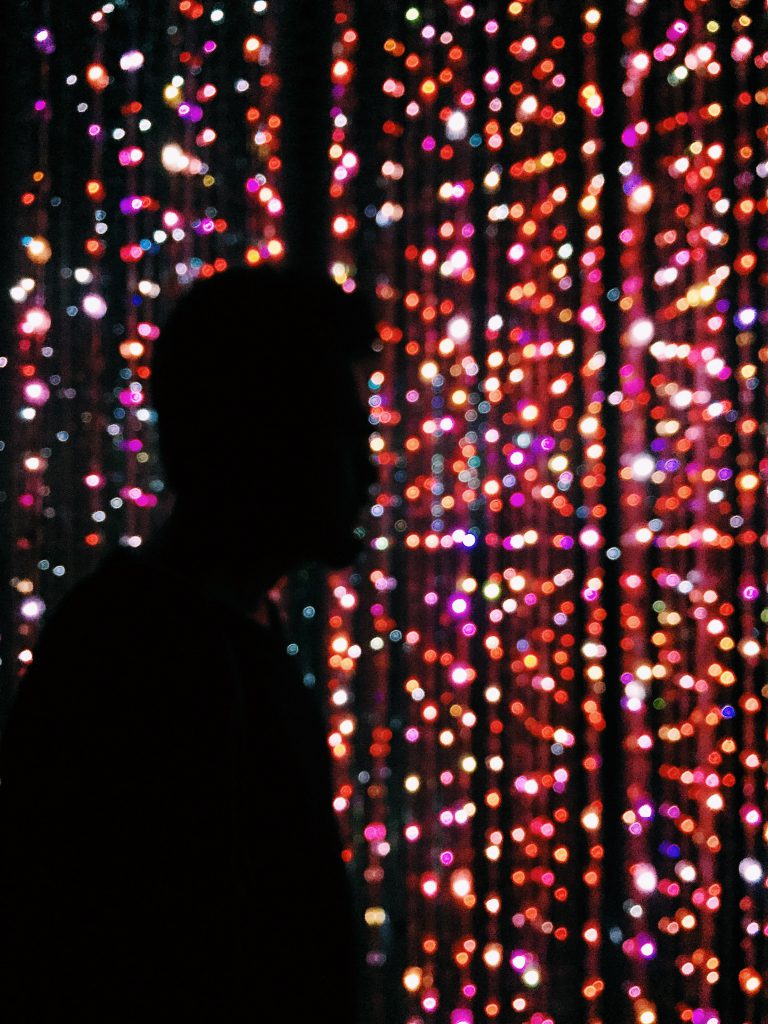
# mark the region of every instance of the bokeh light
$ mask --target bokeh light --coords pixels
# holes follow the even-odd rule
[[[302,624],[288,651],[326,696],[336,810],[365,928],[372,1024],[638,1022],[765,1022],[768,876],[765,772],[766,454],[768,92],[765,5],[742,0],[557,4],[543,0],[367,4],[333,0],[333,46],[328,56],[328,272],[343,288],[375,291],[383,360],[368,382],[372,450],[382,481],[366,522],[367,555],[354,570],[331,574],[323,602],[301,604],[299,585],[285,605]],[[182,286],[230,266],[284,258],[280,96],[273,3],[176,2],[147,20],[130,16],[147,3],[125,0],[54,25],[28,10],[25,99],[32,121],[19,194],[12,290],[16,328],[0,361],[12,392],[10,525],[16,614],[3,657],[23,674],[46,610],[114,544],[138,546],[169,506],[154,450],[154,414],[144,398],[158,322]],[[205,393],[193,393],[189,413],[204,409]]]

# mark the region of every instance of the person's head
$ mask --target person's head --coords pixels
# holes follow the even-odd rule
[[[201,543],[214,543],[224,558],[238,558],[244,566],[257,565],[267,555],[286,570],[315,559],[336,568],[351,563],[360,547],[354,531],[375,475],[369,456],[366,384],[374,353],[375,323],[371,307],[357,292],[347,294],[329,279],[295,269],[267,266],[231,269],[195,283],[177,302],[156,343],[152,362],[151,397],[157,413],[160,454],[167,483],[188,518],[199,519]]]

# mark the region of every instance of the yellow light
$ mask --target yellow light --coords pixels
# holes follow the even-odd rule
[[[403,984],[407,991],[413,993],[417,992],[421,985],[422,979],[422,970],[417,967],[410,967],[404,972],[403,979]]]
[[[386,911],[381,907],[370,907],[365,910],[365,920],[366,924],[372,927],[380,927],[386,922]]]
[[[498,968],[502,961],[503,953],[502,946],[497,943],[492,943],[485,947],[483,954],[483,959],[487,966],[492,969]]]
[[[584,828],[589,831],[596,831],[600,826],[600,815],[593,809],[588,809],[581,815],[581,821]]]
[[[760,483],[759,477],[753,472],[747,471],[739,474],[736,478],[736,484],[737,488],[743,491],[752,491],[758,488]]]
[[[36,236],[30,240],[26,248],[28,258],[34,263],[38,265],[44,265],[50,260],[52,253],[51,247],[47,239],[41,236]]]
[[[451,878],[451,890],[456,897],[462,899],[470,894],[472,890],[473,881],[471,872],[466,869],[460,869],[453,872]]]
[[[86,73],[86,78],[90,86],[97,91],[102,91],[109,85],[109,76],[105,67],[97,62],[88,66]]]
[[[644,183],[637,186],[630,194],[627,201],[630,211],[639,214],[647,212],[651,207],[654,197],[654,191],[650,184]]]

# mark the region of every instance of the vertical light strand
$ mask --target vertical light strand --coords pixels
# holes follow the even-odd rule
[[[376,568],[365,578],[370,556],[363,559],[354,572],[333,573],[328,582],[328,683],[330,743],[335,769],[335,807],[341,818],[345,860],[350,863],[359,899],[364,944],[367,1011],[375,1021],[386,1020],[392,1013],[385,980],[391,972],[390,957],[397,958],[390,938],[395,911],[391,900],[392,865],[400,840],[392,813],[392,788],[398,784],[397,772],[391,770],[390,685],[392,658],[379,634],[387,634],[391,612],[385,605],[390,578],[385,549],[373,556]],[[357,179],[362,161],[370,161],[373,155],[356,152],[360,96],[357,81],[364,72],[358,54],[366,16],[349,0],[335,0],[333,7],[333,37],[330,58],[330,102],[329,274],[348,293],[358,287],[359,263],[374,255],[361,253],[358,238],[363,222],[373,212],[360,204]],[[379,393],[389,369],[385,354],[368,382],[372,454],[379,466],[382,491],[392,490],[390,460],[377,426],[389,417]],[[376,500],[365,528],[371,537],[392,529],[389,510]],[[373,268],[365,284],[375,291]],[[369,48],[380,42],[373,30]]]
[[[654,259],[654,229],[659,222],[653,202],[654,152],[649,122],[653,123],[657,97],[652,89],[645,87],[652,60],[644,44],[649,21],[643,4],[629,2],[626,9],[625,61],[622,91],[626,99],[626,116],[621,137],[623,159],[618,168],[625,200],[620,238],[622,249],[622,293],[619,304],[624,343],[621,355],[619,408],[624,433],[618,473],[620,490],[622,575],[618,578],[622,594],[621,614],[622,652],[621,679],[628,789],[622,824],[626,828],[627,916],[629,963],[629,996],[638,1014],[655,1020],[657,992],[673,992],[672,959],[664,947],[664,938],[654,936],[658,878],[653,847],[659,784],[654,733],[660,702],[652,700],[650,668],[646,660],[653,594],[654,534],[647,524],[651,514],[646,508],[649,482],[655,468],[653,423],[648,418],[649,398],[646,379],[647,347],[656,310],[651,291],[643,286],[642,265]]]
[[[13,504],[10,520],[15,548],[12,567],[15,571],[10,583],[17,595],[14,624],[16,644],[9,652],[13,666],[22,669],[31,662],[36,623],[45,612],[45,603],[40,591],[39,547],[43,518],[46,460],[41,450],[45,445],[45,427],[50,390],[42,364],[51,349],[48,337],[54,320],[47,306],[49,263],[53,254],[48,237],[51,188],[49,168],[49,126],[51,117],[50,58],[55,52],[56,45],[50,22],[49,4],[43,2],[36,10],[42,18],[34,30],[34,95],[23,100],[29,109],[28,118],[33,127],[33,141],[28,162],[23,171],[20,210],[17,222],[22,229],[21,245],[25,254],[16,256],[19,275],[11,289],[11,298],[19,307],[16,338],[16,360],[12,396],[15,414],[11,430],[13,464],[9,499]],[[15,679],[9,679],[9,691],[15,693]]]
[[[760,101],[758,68],[767,55],[756,53],[755,45],[768,21],[765,6],[734,4],[723,10],[718,52],[724,94],[736,98],[723,112],[725,127],[720,138],[732,138],[735,144],[724,149],[725,184],[732,193],[723,221],[723,245],[728,264],[734,268],[727,285],[729,306],[726,312],[726,361],[731,368],[730,401],[738,412],[732,461],[734,491],[730,524],[735,536],[730,562],[735,588],[729,596],[733,609],[731,636],[738,689],[726,697],[717,754],[726,802],[723,817],[723,850],[717,878],[722,879],[722,914],[718,929],[721,978],[715,989],[716,1003],[724,1016],[735,1015],[754,1022],[767,1011],[764,970],[765,944],[759,942],[761,916],[765,930],[765,883],[766,861],[765,787],[756,782],[754,771],[759,759],[755,745],[762,740],[755,723],[765,698],[765,657],[761,657],[759,621],[766,602],[758,597],[758,581],[764,574],[765,504],[758,500],[761,460],[755,440],[765,412],[758,382],[760,351],[755,329],[759,329],[760,286],[768,283],[757,275],[761,238],[756,216],[760,199],[760,146],[766,158],[766,132],[753,115]],[[720,203],[725,189],[715,189],[710,197]],[[763,161],[763,177],[768,171]]]

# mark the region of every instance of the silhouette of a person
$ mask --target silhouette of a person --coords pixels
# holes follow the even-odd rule
[[[296,676],[270,590],[288,571],[313,560],[338,569],[353,561],[360,543],[355,529],[375,474],[369,458],[366,386],[375,325],[367,302],[324,279],[294,270],[263,267],[232,269],[196,284],[182,296],[156,344],[151,380],[162,458],[176,500],[169,519],[144,546],[115,550],[65,597],[47,621],[10,716],[0,751],[0,1011],[5,1022],[200,1020],[351,1023],[357,1012],[360,942],[332,804],[329,754],[319,698]]]

